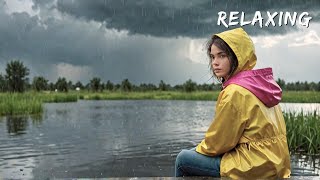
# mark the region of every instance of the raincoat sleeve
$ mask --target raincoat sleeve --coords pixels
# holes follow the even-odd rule
[[[245,126],[246,118],[242,116],[240,107],[245,104],[244,98],[238,93],[234,92],[229,92],[225,91],[220,93],[217,103],[215,117],[209,128],[206,133],[205,137],[199,145],[197,146],[196,151],[202,154],[210,156],[214,156],[222,154],[229,151],[234,148],[237,144],[244,130]]]

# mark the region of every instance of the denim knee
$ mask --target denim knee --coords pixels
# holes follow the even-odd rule
[[[184,164],[185,158],[189,157],[188,156],[188,150],[183,150],[177,155],[176,160],[176,166],[182,166],[180,165]]]

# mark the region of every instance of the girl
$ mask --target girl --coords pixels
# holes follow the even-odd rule
[[[291,173],[290,168],[290,159],[286,136],[286,128],[282,112],[279,105],[281,98],[281,89],[274,80],[271,68],[252,70],[256,63],[256,57],[253,43],[247,33],[241,27],[214,35],[208,43],[207,53],[210,58],[210,68],[217,79],[221,81],[223,90],[220,93],[217,101],[214,120],[209,127],[202,142],[195,148],[188,150],[183,150],[177,155],[175,170],[176,176],[227,176],[231,178],[289,178]]]

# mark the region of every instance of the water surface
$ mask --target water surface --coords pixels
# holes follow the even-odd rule
[[[120,101],[79,101],[75,103],[56,103],[45,104],[45,111],[41,117],[3,117],[0,121],[0,176],[6,178],[32,178],[41,179],[46,178],[91,177],[148,176],[174,176],[174,163],[176,155],[183,149],[193,148],[202,140],[214,114],[215,102],[209,101],[177,101],[135,100],[125,101]],[[298,157],[293,165],[297,173],[314,173],[319,170],[312,169],[315,165],[319,168],[319,160],[314,164],[308,162],[306,166],[299,161],[302,157]],[[285,111],[296,110],[312,111],[319,108],[320,104],[291,104],[287,103],[281,105]]]

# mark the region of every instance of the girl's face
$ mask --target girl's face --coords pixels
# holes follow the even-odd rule
[[[210,57],[211,59],[211,66],[214,73],[218,78],[224,78],[226,81],[228,78],[228,76],[231,69],[231,64],[229,58],[226,53],[219,48],[213,44],[211,47]]]

